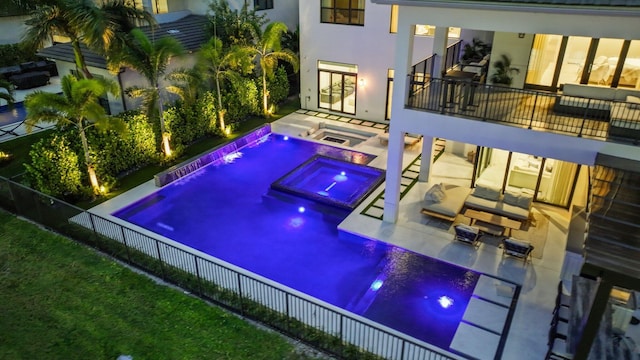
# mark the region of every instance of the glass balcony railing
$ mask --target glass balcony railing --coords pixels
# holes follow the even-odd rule
[[[517,89],[496,85],[489,85],[477,82],[475,77],[470,77],[469,73],[453,71],[441,78],[433,78],[409,75],[406,108],[422,110],[464,118],[495,122],[539,131],[552,132],[568,135],[636,144],[640,143],[640,104],[620,101],[580,97],[530,90]]]

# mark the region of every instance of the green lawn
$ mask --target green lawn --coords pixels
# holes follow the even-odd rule
[[[122,354],[132,355],[134,360],[145,359],[299,359],[308,357],[295,351],[293,346],[278,334],[259,329],[237,317],[172,288],[157,284],[147,277],[136,273],[70,240],[48,232],[0,210],[0,359],[115,359]]]
[[[35,143],[44,137],[50,134],[51,130],[46,130],[40,132],[21,137],[10,141],[0,142],[0,150],[13,155],[13,160],[4,166],[0,167],[0,176],[8,178],[20,174],[24,172],[24,168],[23,164],[28,157],[28,154],[31,149],[31,145]]]

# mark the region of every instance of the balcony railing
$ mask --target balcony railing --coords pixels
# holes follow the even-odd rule
[[[462,41],[457,41],[447,47],[444,59],[445,63],[445,69],[452,69],[458,64],[462,47]]]
[[[621,142],[632,142],[637,145],[640,140],[640,104],[563,95],[538,91],[517,89],[501,86],[483,84],[469,79],[441,78],[430,78],[426,81],[409,76],[406,107],[471,119],[495,122],[540,131],[559,133],[569,135]]]

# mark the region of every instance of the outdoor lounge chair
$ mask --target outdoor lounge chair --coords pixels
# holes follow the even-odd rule
[[[523,260],[526,264],[529,259],[534,248],[535,247],[528,242],[512,238],[505,238],[502,240],[503,256],[507,255],[519,258]]]
[[[479,246],[480,230],[476,227],[462,224],[454,225],[455,235],[454,239],[474,246],[476,247]]]

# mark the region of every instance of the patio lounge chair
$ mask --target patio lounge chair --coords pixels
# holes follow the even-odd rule
[[[529,259],[534,248],[535,247],[528,242],[512,238],[505,238],[502,240],[503,256],[507,255],[519,258],[523,260],[526,264]]]
[[[476,227],[471,226],[462,224],[454,225],[455,235],[454,239],[474,246],[476,247],[479,246],[480,230]]]

